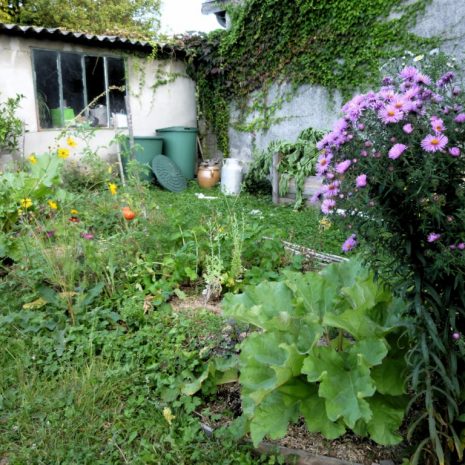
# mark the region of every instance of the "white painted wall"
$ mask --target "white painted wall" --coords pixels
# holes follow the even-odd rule
[[[57,146],[60,141],[56,140],[60,130],[54,129],[40,130],[38,126],[38,115],[34,87],[31,49],[37,48],[113,56],[125,56],[128,62],[130,106],[133,114],[134,136],[154,135],[155,129],[172,126],[196,127],[195,83],[185,75],[185,67],[182,62],[175,60],[150,60],[118,51],[59,42],[6,36],[0,34],[0,102],[17,94],[24,95],[18,115],[25,123],[26,130],[24,144],[25,157],[32,153],[39,154]],[[96,149],[100,146],[99,153],[103,158],[111,158],[116,152],[116,146],[110,144],[115,135],[115,129],[104,128],[98,130],[91,146]],[[157,80],[157,75],[162,77],[176,73],[176,79],[164,85],[153,87]],[[10,157],[0,154],[0,168]],[[79,146],[71,151],[74,157],[79,157]]]

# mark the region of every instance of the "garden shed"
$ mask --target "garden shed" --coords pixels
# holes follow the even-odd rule
[[[98,129],[92,143],[104,148],[99,151],[106,159],[116,152],[116,146],[111,143],[116,133],[126,131],[128,110],[130,109],[134,134],[138,136],[154,135],[155,129],[170,126],[196,126],[195,84],[185,73],[185,66],[182,60],[184,53],[181,48],[115,36],[106,36],[71,32],[58,28],[48,28],[0,23],[0,101],[22,94],[21,104],[18,115],[24,122],[25,133],[23,140],[25,154],[45,152],[54,142],[60,130],[72,119],[88,121]],[[0,167],[12,158],[10,154],[4,154],[0,160]]]

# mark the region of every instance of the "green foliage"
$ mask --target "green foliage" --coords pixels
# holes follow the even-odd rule
[[[416,51],[435,41],[420,38],[408,32],[408,28],[430,0],[417,0],[406,5],[400,0],[363,0],[356,2],[348,2],[344,0],[282,2],[275,0],[248,0],[230,11],[233,27],[227,31],[216,31],[207,37],[191,37],[186,39],[191,59],[190,73],[197,83],[201,112],[220,139],[220,150],[228,154],[228,133],[230,102],[234,101],[242,112],[237,128],[249,131],[268,129],[275,121],[273,115],[293,90],[303,84],[313,84],[325,86],[332,91],[339,90],[347,97],[356,89],[363,88],[374,83],[379,76],[379,63],[396,53],[400,55],[407,49]],[[276,98],[271,98],[268,92],[272,83],[290,83],[289,89],[284,88]],[[254,116],[252,124],[244,124],[248,116]],[[389,18],[390,13],[396,13],[395,19]]]
[[[29,171],[7,172],[0,174],[0,258],[14,253],[15,246],[12,241],[12,235],[19,220],[27,218],[46,204],[47,199],[57,199],[64,200],[67,196],[66,192],[60,189],[60,174],[64,160],[59,159],[56,154],[47,153],[38,158],[34,157],[34,163],[30,163]]]
[[[82,1],[70,0],[65,1],[49,0],[20,1],[14,0],[0,3],[0,13],[8,17],[10,22],[21,24],[30,24],[45,27],[58,27],[74,31],[98,34],[106,34],[146,38],[152,38],[157,30],[159,23],[160,0],[110,0],[100,1],[86,0]]]
[[[284,436],[290,423],[303,416],[310,431],[319,432],[329,439],[337,438],[349,428],[382,444],[394,444],[402,440],[397,431],[402,421],[406,402],[404,394],[405,375],[404,349],[401,343],[402,312],[405,305],[382,285],[374,281],[373,276],[356,261],[327,266],[321,273],[307,273],[285,272],[283,281],[276,282],[263,282],[255,287],[248,287],[244,293],[236,296],[227,295],[223,306],[225,315],[259,328],[242,342],[239,359],[240,381],[242,388],[243,411],[255,446],[267,435],[274,439]]]
[[[95,147],[95,139],[97,128],[90,126],[87,122],[62,131],[62,134],[74,138],[79,154],[79,160],[72,160],[64,165],[62,176],[62,180],[65,188],[73,192],[80,192],[88,190],[93,190],[105,188],[112,178],[114,168],[107,162],[103,159],[100,152],[103,147]],[[113,142],[119,143],[118,135]]]
[[[19,149],[19,139],[23,130],[23,122],[17,117],[16,113],[20,105],[21,99],[24,97],[21,95],[16,95],[16,97],[10,97],[4,102],[0,102],[0,151],[5,150],[11,152],[17,152]]]
[[[279,182],[279,195],[284,197],[287,193],[289,188],[289,182],[294,179],[296,186],[296,201],[293,208],[301,208],[303,201],[303,191],[305,180],[308,176],[316,175],[316,164],[318,156],[318,151],[316,147],[317,141],[323,137],[324,132],[316,130],[312,128],[308,128],[301,132],[295,142],[279,141],[274,141],[270,143],[266,150],[259,152],[255,152],[252,163],[246,176],[244,182],[246,189],[252,192],[256,191],[258,186],[265,184],[269,186],[269,180],[274,154],[279,154],[279,159],[277,170],[280,177]]]

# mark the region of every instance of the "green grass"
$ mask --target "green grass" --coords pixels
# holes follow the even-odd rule
[[[196,182],[191,182],[187,190],[180,193],[173,193],[155,188],[154,193],[155,199],[161,210],[181,223],[187,220],[193,223],[198,223],[212,217],[224,217],[234,212],[249,219],[253,218],[260,223],[284,231],[287,240],[322,252],[341,254],[341,244],[345,238],[343,232],[339,231],[333,226],[327,230],[323,230],[319,223],[322,216],[317,208],[311,207],[296,211],[290,206],[272,204],[270,196],[256,196],[246,193],[241,193],[238,197],[224,196],[218,188],[200,190]],[[198,199],[195,193],[201,193],[206,196],[218,197],[214,200]]]
[[[200,398],[183,398],[178,391],[181,385],[199,374],[203,357],[221,344],[223,322],[221,318],[208,312],[186,313],[174,313],[169,306],[165,306],[148,317],[141,326],[132,330],[101,330],[93,342],[94,352],[86,356],[76,353],[80,345],[88,344],[89,332],[71,340],[72,331],[67,331],[68,349],[59,357],[54,349],[58,346],[52,333],[33,338],[25,326],[22,331],[16,326],[1,331],[0,404],[0,457],[7,457],[10,465],[30,464],[103,465],[127,463],[134,464],[245,464],[274,463],[268,459],[254,458],[249,447],[240,446],[226,439],[207,438],[201,430],[197,416],[192,412],[200,407]],[[165,407],[171,408],[175,417],[170,425],[163,415]]]

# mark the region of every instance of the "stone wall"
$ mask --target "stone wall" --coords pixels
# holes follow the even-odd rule
[[[283,118],[279,123],[274,125],[267,131],[262,131],[251,134],[238,131],[231,128],[229,132],[230,140],[230,156],[246,162],[251,161],[253,146],[264,150],[272,140],[283,140],[294,141],[301,131],[309,127],[326,130],[331,128],[332,124],[338,117],[338,111],[343,102],[340,94],[336,92],[332,94],[320,86],[305,85],[300,88],[289,102],[285,102],[282,108],[274,115],[279,119]],[[459,62],[465,63],[465,0],[433,0],[423,15],[418,20],[412,32],[423,37],[439,36],[443,42],[441,50],[456,57]],[[285,88],[275,85],[272,89],[270,96],[270,102],[278,93],[282,94]],[[233,107],[231,111],[232,120],[236,119],[237,113]],[[251,115],[247,121],[252,121],[255,115]]]

